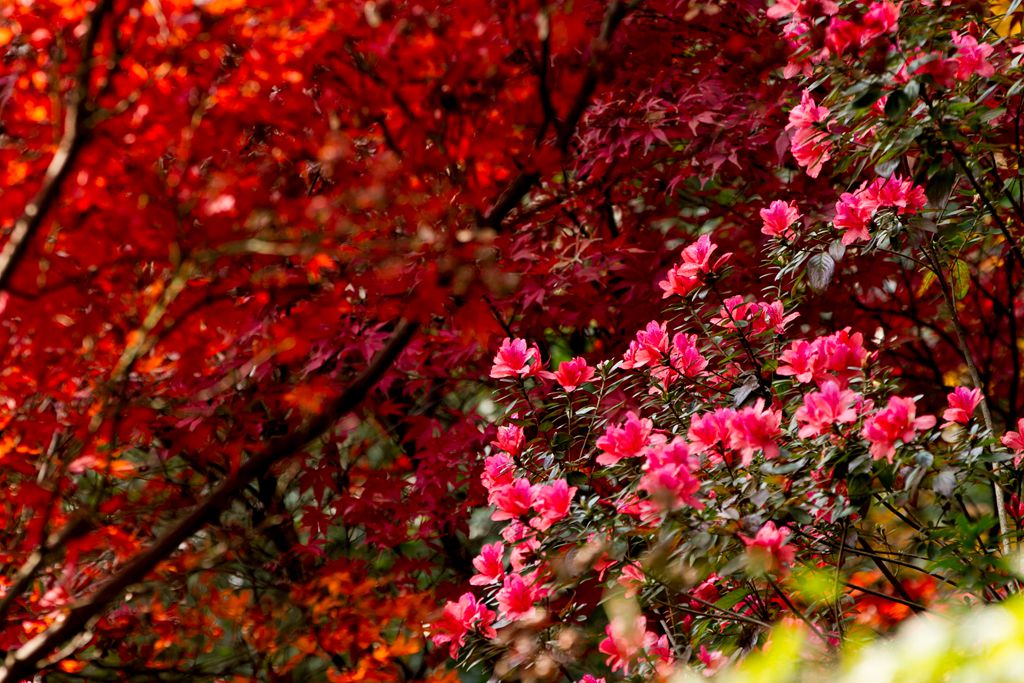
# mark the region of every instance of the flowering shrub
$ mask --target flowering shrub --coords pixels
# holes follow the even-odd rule
[[[1024,47],[995,29],[986,11],[935,3],[779,1],[767,8],[790,52],[782,76],[805,79],[807,87],[789,110],[788,149],[801,171],[833,192],[769,198],[759,213],[766,242],[756,256],[775,281],[755,293],[733,268],[740,256],[718,245],[714,224],[688,243],[657,285],[666,304],[662,316],[640,329],[621,355],[595,354],[548,363],[534,340],[508,338],[502,343],[492,369],[507,416],[485,461],[483,478],[495,537],[474,561],[476,590],[449,604],[429,635],[466,665],[532,680],[665,677],[686,666],[710,674],[764,645],[777,622],[801,625],[813,656],[827,657],[857,625],[885,631],[912,614],[998,600],[1018,590],[1010,556],[1020,537],[1017,464],[1024,456],[1024,418],[1016,422],[1019,359],[1016,334],[993,333],[1014,360],[1014,377],[995,367],[979,372],[978,345],[960,311],[975,291],[1001,329],[1017,330],[1024,253],[1018,241],[1024,217],[1015,160],[1021,141],[1005,137],[1013,106],[1021,109],[1021,82],[1013,73]],[[876,325],[847,325],[841,309],[824,314],[814,308],[817,293],[847,287],[856,302],[894,316],[886,306],[932,294],[946,314],[941,324],[916,323],[953,348],[955,362],[934,369],[945,389],[941,396],[914,393],[891,356],[897,344],[880,312]],[[864,265],[869,258],[888,265],[879,281]]]

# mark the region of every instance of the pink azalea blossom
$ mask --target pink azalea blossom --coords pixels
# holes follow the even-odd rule
[[[646,453],[647,460],[644,467],[644,473],[639,484],[640,489],[647,492],[654,499],[671,508],[687,505],[700,509],[704,506],[695,497],[700,489],[700,481],[694,474],[698,465],[697,459],[690,454],[686,442],[679,436],[669,442],[652,446]]]
[[[505,546],[500,542],[483,545],[480,553],[473,561],[473,565],[478,574],[470,578],[469,583],[473,585],[484,585],[501,582],[505,576],[503,559]]]
[[[862,19],[863,32],[861,39],[863,45],[879,36],[892,32],[897,29],[902,3],[897,4],[887,0],[880,2],[875,2],[870,5],[867,12]]]
[[[506,576],[500,589],[497,594],[498,609],[502,617],[514,621],[519,620],[533,612],[536,602],[546,597],[548,591],[539,585],[539,577],[535,574],[525,577],[515,572]]]
[[[779,453],[777,440],[781,433],[780,423],[781,413],[765,407],[765,399],[757,399],[754,405],[737,412],[730,420],[732,435],[731,447],[740,451],[744,466],[748,466],[752,460],[754,451],[762,450],[766,459],[775,458]]]
[[[434,645],[450,644],[449,655],[456,659],[459,650],[465,643],[467,634],[471,631],[475,631],[488,638],[496,638],[496,633],[491,624],[495,621],[496,614],[479,601],[468,591],[462,595],[458,602],[449,601],[443,609],[441,616],[431,627],[431,639]]]
[[[631,411],[627,413],[626,419],[621,425],[609,425],[604,433],[596,442],[597,447],[604,452],[598,456],[596,463],[603,465],[612,465],[625,458],[638,457],[648,444],[653,427],[652,421],[648,419],[642,419]]]
[[[657,641],[656,635],[646,630],[646,618],[638,615],[632,623],[626,622],[623,618],[615,616],[605,629],[606,637],[599,644],[599,651],[606,656],[606,664],[614,671],[622,671],[624,676],[628,676],[632,665],[640,654],[645,650],[654,646]]]
[[[731,421],[735,414],[735,410],[728,408],[719,408],[712,412],[692,416],[687,436],[690,443],[690,449],[697,453],[715,450],[721,451],[730,447],[732,435],[731,428]]]
[[[552,376],[566,392],[573,392],[581,385],[591,380],[595,374],[595,368],[588,366],[585,359],[581,357],[576,357],[569,361],[562,362],[556,371]]]
[[[960,386],[947,395],[948,408],[944,412],[942,416],[947,424],[956,423],[966,425],[970,420],[975,410],[982,400],[982,394],[979,389]]]
[[[585,674],[577,683],[606,683],[606,679],[602,677],[598,678],[590,674]]]
[[[791,239],[796,235],[792,227],[802,215],[793,201],[788,203],[781,200],[774,200],[767,209],[760,210],[760,216],[763,222],[761,232],[769,236]]]
[[[1019,466],[1022,459],[1024,459],[1024,418],[1017,420],[1016,431],[1007,431],[1001,439],[1002,444],[1013,451],[1015,455],[1014,462],[1015,466]]]
[[[952,41],[957,48],[957,53],[954,59],[957,66],[956,78],[960,80],[966,80],[975,74],[985,78],[995,75],[995,69],[988,61],[988,57],[993,53],[993,46],[986,44],[981,44],[972,36],[968,34],[960,34],[954,31],[952,35]]]
[[[748,561],[754,569],[768,573],[781,573],[792,564],[795,558],[795,549],[787,544],[791,531],[786,526],[776,527],[774,522],[768,521],[759,530],[753,539],[740,535],[747,548]]]
[[[502,489],[511,485],[515,478],[515,465],[511,458],[505,453],[499,453],[485,459],[483,472],[481,476],[482,483],[491,495]],[[492,499],[491,504],[494,504]]]
[[[812,178],[818,177],[824,165],[831,157],[831,143],[828,138],[827,127],[827,119],[830,112],[828,108],[816,104],[809,91],[804,90],[801,103],[792,109],[789,116],[789,122],[786,128],[791,133],[791,151],[798,164],[805,169],[808,176]]]
[[[646,580],[643,570],[636,562],[628,562],[623,565],[620,575],[616,581],[621,586],[624,588],[624,596],[627,598],[635,597],[643,586]]]
[[[660,365],[668,355],[669,339],[665,323],[659,323],[651,320],[643,330],[637,332],[635,339],[631,342],[629,348],[623,358],[622,365],[623,369],[632,369]]]
[[[870,444],[870,453],[876,459],[884,458],[892,463],[898,441],[907,444],[914,439],[917,431],[932,428],[936,421],[934,416],[926,416],[916,417],[916,406],[913,398],[891,397],[886,408],[871,416],[864,424],[862,435]]]
[[[528,479],[520,478],[514,480],[511,484],[496,489],[491,496],[491,502],[497,508],[492,514],[491,520],[500,521],[518,518],[531,510],[533,503],[533,489]]]
[[[813,18],[819,13],[825,15],[834,15],[838,10],[838,4],[831,0],[778,0],[768,9],[767,14],[770,18],[779,19],[791,16],[798,18]]]
[[[874,211],[864,203],[859,195],[854,193],[843,193],[835,206],[835,216],[832,223],[836,229],[844,231],[841,240],[843,245],[849,245],[859,241],[865,241],[870,239],[868,228],[871,223]]]
[[[686,296],[694,290],[710,274],[715,271],[731,257],[732,253],[726,253],[720,257],[712,264],[711,257],[718,247],[713,243],[708,235],[702,235],[693,243],[684,249],[681,254],[681,262],[668,271],[667,280],[660,281],[659,285],[664,292],[663,298],[667,298],[672,295]]]
[[[534,494],[535,509],[539,516],[530,521],[530,525],[541,531],[548,529],[553,524],[567,515],[573,498],[577,490],[576,486],[570,488],[565,480],[559,479],[550,484],[534,487]]]
[[[673,338],[669,351],[668,363],[652,366],[651,375],[661,384],[662,388],[666,388],[675,380],[681,378],[694,378],[700,376],[708,365],[708,361],[701,353],[697,345],[697,334],[688,335],[678,332]]]
[[[537,346],[528,347],[526,340],[506,338],[502,343],[493,361],[490,377],[496,379],[521,376],[525,377],[537,374],[542,370],[539,350]]]
[[[708,677],[712,676],[720,670],[728,661],[723,652],[719,650],[710,651],[702,644],[698,653],[698,658],[705,667],[702,672],[704,676]]]
[[[841,389],[835,381],[827,381],[819,392],[805,394],[803,404],[795,413],[795,419],[802,425],[798,433],[799,438],[819,436],[831,430],[834,425],[856,422],[857,412],[855,408],[861,397],[853,391]]]
[[[521,427],[513,424],[500,426],[497,431],[497,437],[495,441],[492,441],[492,445],[514,457],[520,455],[525,442],[524,433]]]

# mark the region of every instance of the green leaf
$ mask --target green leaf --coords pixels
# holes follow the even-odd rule
[[[913,102],[910,97],[902,90],[896,90],[888,95],[884,108],[885,117],[891,121],[897,121],[902,118]]]
[[[970,287],[970,272],[968,264],[961,260],[957,260],[952,270],[952,283],[953,293],[955,300],[962,300],[968,292]]]

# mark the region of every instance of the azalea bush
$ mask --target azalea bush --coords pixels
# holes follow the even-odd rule
[[[945,613],[1006,598],[1019,590],[1016,554],[1021,532],[1019,465],[1024,449],[1019,409],[1023,210],[1020,178],[1021,44],[1012,34],[1017,9],[979,3],[786,1],[767,8],[790,52],[781,77],[801,80],[804,88],[791,102],[785,141],[800,172],[819,183],[812,192],[762,198],[760,244],[745,243],[746,254],[721,246],[728,224],[718,219],[702,224],[649,294],[663,299],[662,314],[637,331],[624,353],[551,358],[534,339],[508,337],[497,347],[490,374],[505,415],[482,461],[490,514],[468,587],[428,626],[432,641],[467,669],[530,680],[668,677],[687,668],[711,675],[766,645],[777,622],[800,625],[805,657],[834,660],[847,638],[888,631],[914,613]],[[909,350],[933,376],[899,362]],[[739,263],[756,263],[754,283]]]

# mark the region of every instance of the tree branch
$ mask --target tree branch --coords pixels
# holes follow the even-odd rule
[[[74,84],[69,94],[63,133],[45,173],[42,184],[36,194],[26,206],[22,214],[15,222],[8,239],[0,253],[0,292],[5,291],[32,237],[38,229],[55,201],[61,184],[82,147],[81,123],[89,90],[89,78],[99,32],[105,18],[112,8],[113,0],[100,0],[86,20],[87,27],[82,46],[82,59],[77,69]]]

